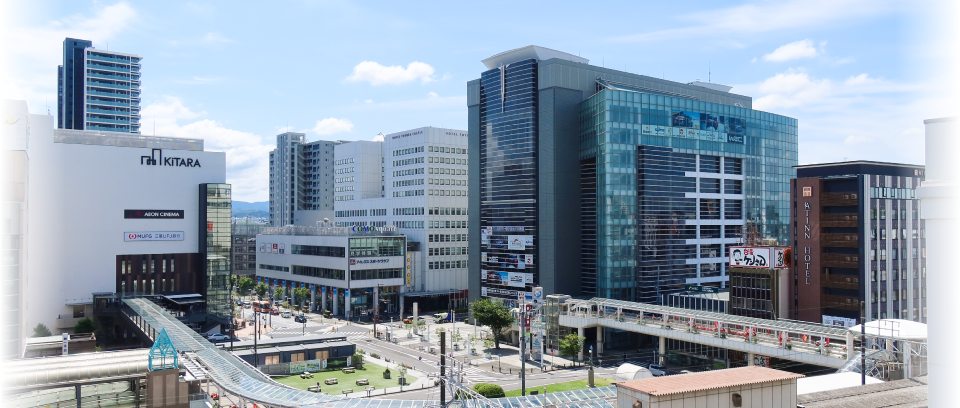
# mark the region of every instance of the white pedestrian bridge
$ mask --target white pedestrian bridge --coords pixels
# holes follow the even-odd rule
[[[760,355],[831,368],[839,368],[854,357],[854,334],[846,328],[805,322],[761,319],[695,310],[600,298],[586,299],[568,299],[559,305],[559,325],[578,329],[579,335],[583,336],[583,329],[593,327],[604,327],[660,337],[660,356],[666,355],[666,339],[673,339],[747,353],[749,365],[754,363],[753,355]],[[598,351],[602,353],[602,330],[597,330]]]

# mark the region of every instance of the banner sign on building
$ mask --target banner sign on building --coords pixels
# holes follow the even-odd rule
[[[785,247],[729,247],[729,267],[766,269],[777,269],[789,267],[789,248]]]
[[[527,246],[533,246],[533,239],[532,235],[508,235],[507,244],[507,249],[514,250],[525,250]]]
[[[150,232],[124,232],[124,242],[145,241],[184,241],[184,231],[152,231]]]
[[[184,210],[132,210],[128,209],[124,211],[124,219],[184,219]]]
[[[847,318],[831,316],[826,315],[822,315],[822,323],[825,325],[829,325],[843,327],[852,327],[857,324],[856,319]]]
[[[685,285],[685,289],[686,291],[702,293],[719,293],[719,288],[714,287],[710,287],[695,285]]]

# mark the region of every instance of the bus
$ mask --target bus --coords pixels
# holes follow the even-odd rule
[[[252,307],[255,312],[265,313],[269,313],[270,311],[270,306],[269,301],[254,301],[250,303],[252,303]]]

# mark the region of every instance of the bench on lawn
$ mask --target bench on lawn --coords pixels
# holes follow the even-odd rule
[[[338,384],[338,379],[336,378],[327,378],[329,379],[325,379],[324,382],[327,386],[328,385]]]
[[[343,368],[342,371],[345,374],[350,374],[355,373],[355,368],[354,368],[346,367],[348,368]]]
[[[365,385],[369,385],[369,383],[368,379],[357,379],[356,381],[356,385],[358,386]]]
[[[315,376],[312,373],[308,372],[304,372],[300,374],[301,379],[312,378]]]
[[[351,389],[344,389],[343,391],[342,389],[342,394],[349,394],[353,392],[353,390]]]
[[[313,392],[319,392],[321,391],[321,387],[319,386],[309,386],[308,389],[308,391]]]
[[[365,391],[369,391],[368,392],[375,390],[375,386],[367,386],[369,387],[365,387]]]

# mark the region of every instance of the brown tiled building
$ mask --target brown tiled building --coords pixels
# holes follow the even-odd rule
[[[860,303],[865,301],[865,312],[868,320],[895,318],[926,322],[925,253],[924,221],[919,217],[920,203],[915,190],[923,179],[924,166],[861,161],[796,166],[797,178],[791,181],[792,238],[795,258],[790,294],[793,298],[788,318],[807,321],[846,326],[856,325],[860,319]]]

